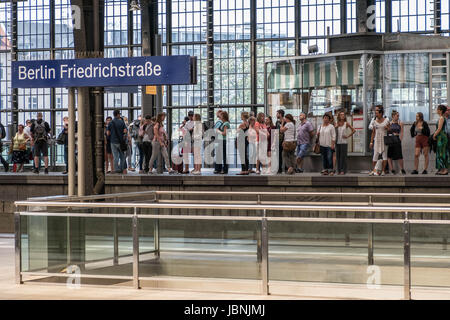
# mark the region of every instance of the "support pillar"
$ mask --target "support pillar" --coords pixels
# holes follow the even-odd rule
[[[89,114],[88,107],[89,107],[85,98],[86,94],[86,88],[78,88],[78,153],[78,197],[86,196],[86,175],[87,167],[86,154],[88,149],[86,133],[87,133],[87,123]]]
[[[158,5],[157,1],[153,0],[141,0],[141,15],[142,49],[142,56],[150,56],[155,55],[156,51],[156,42],[155,37],[158,31]],[[156,105],[156,97],[151,95],[146,95],[145,85],[142,88],[142,101],[141,112],[143,116],[148,115],[154,116],[154,109]]]
[[[68,105],[69,126],[68,127],[68,173],[68,196],[76,196],[76,159],[75,154],[76,150],[75,139],[75,126],[76,122],[75,105],[75,88],[69,88]]]
[[[376,14],[375,10],[376,6],[376,0],[362,0],[360,1],[356,1],[356,14],[357,32],[361,33],[374,32],[376,31],[376,18],[375,20]]]

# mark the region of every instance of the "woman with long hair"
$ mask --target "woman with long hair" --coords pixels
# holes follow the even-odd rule
[[[412,126],[410,130],[411,136],[413,139],[415,136],[415,158],[414,162],[415,168],[411,173],[414,174],[418,174],[419,166],[420,154],[423,153],[424,157],[424,169],[422,174],[427,174],[428,167],[429,163],[429,146],[428,139],[430,135],[430,131],[428,123],[424,121],[424,117],[422,112],[418,112],[416,115],[416,120]]]
[[[267,116],[265,119],[265,123],[267,132],[267,156],[268,162],[267,169],[265,173],[269,174],[271,171],[271,163],[272,149],[274,148],[272,140],[272,130],[276,128],[274,124],[271,116]]]
[[[295,126],[295,120],[291,114],[287,114],[284,118],[280,132],[284,134],[283,151],[283,168],[288,168],[287,174],[295,174],[296,160],[295,154],[296,146],[296,139],[295,135],[296,131]]]
[[[388,161],[389,167],[393,175],[396,173],[393,165],[393,161],[398,161],[402,174],[406,174],[404,167],[403,157],[402,150],[402,143],[403,137],[404,127],[403,123],[399,119],[400,115],[398,111],[392,110],[391,117],[392,121],[390,123],[390,129],[388,130],[388,134],[393,135],[398,137],[398,142],[388,147]]]
[[[444,115],[446,113],[447,107],[443,105],[439,105],[436,112],[439,116],[437,124],[437,129],[433,136],[433,140],[437,141],[436,160],[436,167],[437,171],[436,175],[448,175],[449,156],[448,151],[448,139],[447,135],[445,131],[446,125],[446,119]]]
[[[345,112],[341,111],[338,115],[336,127],[337,131],[336,151],[337,165],[337,171],[339,175],[344,175],[347,171],[347,166],[348,144],[348,139],[355,134],[356,130],[348,123]],[[347,131],[350,130],[350,133]]]
[[[241,112],[241,118],[242,122],[239,126],[237,130],[236,149],[238,150],[241,164],[241,172],[237,175],[249,175],[249,143],[247,135],[247,131],[249,130],[249,112]]]
[[[261,166],[264,170],[264,165],[262,165],[261,160],[262,159],[265,163],[266,153],[267,153],[266,148],[267,150],[266,145],[268,142],[267,134],[268,136],[267,128],[265,122],[265,114],[263,113],[258,113],[256,118],[255,129],[257,133],[257,149],[256,170],[256,174],[260,174],[261,172]]]
[[[252,170],[255,168],[257,155],[256,156],[258,142],[257,141],[257,133],[255,129],[256,119],[255,117],[250,116],[248,123],[249,128],[248,129],[248,141],[249,145],[248,149],[249,159],[249,168],[248,172],[251,173],[255,173],[255,170]]]
[[[168,141],[166,132],[164,128],[165,113],[161,113],[157,115],[156,122],[153,127],[154,133],[154,137],[152,143],[152,154],[149,165],[149,174],[153,174],[153,165],[156,159],[158,159],[158,163],[161,156],[162,156],[165,162],[165,165],[170,175],[174,172],[171,167],[167,149],[168,147]]]
[[[217,161],[216,159],[217,169],[215,170],[220,170],[219,174],[228,174],[227,148],[227,137],[231,127],[229,120],[228,112],[224,111],[220,114],[220,118],[222,122],[221,126],[217,130],[219,143],[218,148]]]
[[[322,159],[323,166],[322,175],[334,175],[333,164],[333,150],[335,150],[336,140],[336,130],[333,124],[331,124],[331,117],[328,113],[323,116],[323,122],[318,131],[318,137]]]
[[[376,168],[377,163],[380,157],[382,157],[382,168],[381,175],[384,177],[388,158],[387,155],[387,147],[384,142],[384,138],[386,134],[390,127],[389,119],[384,118],[384,108],[381,106],[377,106],[375,110],[376,116],[373,122],[373,128],[371,138],[370,148],[374,150],[373,163],[373,169],[370,174],[372,176],[376,176],[380,175]]]

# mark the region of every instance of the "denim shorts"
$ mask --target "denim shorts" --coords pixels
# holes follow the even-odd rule
[[[297,158],[305,158],[307,154],[310,147],[310,145],[308,144],[301,144],[297,146]]]

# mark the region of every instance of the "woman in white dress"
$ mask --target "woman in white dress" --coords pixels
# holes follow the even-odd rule
[[[373,128],[371,138],[370,148],[374,150],[373,163],[373,169],[370,174],[372,176],[385,175],[385,171],[388,159],[387,154],[388,149],[384,142],[384,138],[387,132],[390,128],[390,123],[388,118],[384,118],[384,108],[380,106],[376,108],[376,118],[373,122]],[[382,157],[382,169],[381,173],[376,170],[376,164],[380,157]]]

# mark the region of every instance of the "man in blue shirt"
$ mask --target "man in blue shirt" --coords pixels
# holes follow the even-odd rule
[[[115,172],[119,174],[127,174],[127,165],[126,161],[125,152],[121,150],[121,144],[124,140],[127,133],[127,129],[125,124],[120,114],[120,110],[114,110],[114,119],[110,123],[107,128],[107,134],[110,138],[113,156]]]

